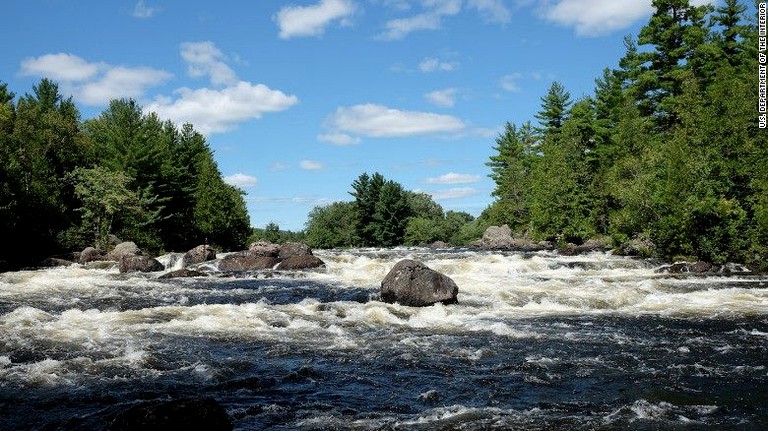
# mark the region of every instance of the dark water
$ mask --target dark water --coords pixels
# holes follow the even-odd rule
[[[0,430],[105,429],[116,414],[141,401],[211,396],[225,407],[237,429],[300,430],[328,429],[465,430],[504,429],[536,430],[697,429],[768,430],[768,281],[752,276],[679,279],[655,275],[651,264],[599,254],[578,258],[490,254],[430,255],[420,251],[403,250],[384,254],[325,252],[328,273],[242,274],[235,278],[156,281],[156,275],[125,277],[112,272],[75,268],[6,274],[0,280]],[[402,257],[418,258],[452,276],[460,287],[459,305],[416,309],[378,302],[377,282]]]

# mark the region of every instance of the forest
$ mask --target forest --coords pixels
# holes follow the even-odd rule
[[[607,68],[595,81],[594,94],[574,101],[561,83],[555,81],[541,100],[541,107],[534,119],[507,123],[495,143],[494,152],[487,164],[495,184],[494,201],[475,221],[468,215],[442,213],[438,205],[423,205],[416,211],[393,185],[376,184],[384,180],[362,176],[352,185],[354,201],[314,209],[307,224],[307,239],[318,244],[355,245],[417,244],[440,240],[459,245],[479,235],[486,226],[508,224],[519,237],[563,243],[599,239],[620,249],[632,243],[643,255],[669,259],[699,259],[714,263],[741,262],[765,268],[768,249],[768,142],[757,121],[758,57],[758,32],[754,16],[746,15],[746,6],[736,0],[727,0],[719,7],[690,5],[687,0],[654,0],[655,12],[637,37],[625,36],[626,53],[615,68]],[[385,199],[399,203],[398,208],[369,197],[380,194]],[[339,225],[356,227],[344,230],[330,220],[351,220]],[[389,219],[388,231],[377,228]]]
[[[15,95],[0,82],[0,233],[3,238],[16,238],[0,250],[0,260],[8,269],[37,264],[44,259],[92,246],[103,249],[119,239],[133,241],[149,253],[165,250],[187,250],[199,244],[207,243],[226,249],[243,247],[250,232],[250,223],[241,190],[225,183],[204,137],[188,124],[178,127],[169,121],[162,121],[153,113],[145,114],[133,99],[114,100],[99,117],[82,121],[72,100],[61,95],[57,84],[44,78],[32,91],[15,101]]]
[[[463,212],[445,211],[429,195],[411,192],[379,173],[363,173],[351,184],[350,199],[312,209],[303,232],[282,232],[274,222],[262,229],[251,228],[241,189],[225,184],[206,139],[189,124],[178,126],[143,110],[131,99],[114,100],[99,117],[82,121],[73,101],[61,95],[56,83],[45,79],[19,99],[0,81],[0,234],[17,240],[0,251],[0,261],[13,268],[92,245],[105,247],[116,238],[133,241],[146,251],[179,251],[206,243],[227,251],[242,248],[253,239],[300,240],[319,248],[371,246],[420,245],[441,241],[456,245],[470,244],[489,226],[506,224],[520,237],[562,244],[598,239],[619,248],[642,243],[641,255],[666,259],[698,259],[714,263],[739,262],[766,268],[768,249],[768,138],[757,126],[758,34],[755,19],[738,0],[726,0],[719,6],[691,6],[687,0],[653,0],[655,11],[638,35],[624,37],[625,55],[595,79],[594,94],[574,100],[560,81],[551,84],[534,119],[509,120],[497,138],[487,165],[494,184],[493,203],[477,218]]]

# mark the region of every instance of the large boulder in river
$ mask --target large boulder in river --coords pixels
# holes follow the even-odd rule
[[[183,259],[185,265],[192,265],[202,263],[206,261],[213,260],[216,258],[216,254],[215,250],[211,247],[207,245],[200,245],[186,252]]]
[[[309,256],[313,255],[311,248],[307,245],[303,243],[295,242],[289,242],[280,245],[279,249],[279,253],[278,257],[282,260],[286,259],[290,257],[299,256]]]
[[[279,262],[276,256],[264,256],[248,251],[239,252],[228,254],[219,261],[218,268],[221,271],[241,271],[258,270],[271,269]]]
[[[385,302],[419,307],[432,305],[436,303],[450,304],[457,303],[458,287],[450,277],[431,269],[422,263],[410,259],[406,259],[397,263],[381,282],[381,299]]]
[[[119,262],[123,257],[128,256],[137,256],[141,254],[140,250],[137,245],[133,242],[124,242],[115,246],[113,250],[107,254],[106,259]]]
[[[506,224],[502,226],[491,226],[486,229],[483,235],[481,242],[482,246],[488,248],[511,248],[513,241],[511,230],[509,226]]]
[[[280,250],[280,246],[266,241],[259,241],[251,244],[248,251],[251,255],[258,256],[278,257]]]
[[[165,269],[162,263],[155,259],[148,256],[124,256],[120,258],[119,265],[119,273],[138,272],[153,272],[162,271]]]
[[[104,258],[103,254],[97,249],[93,247],[87,247],[79,254],[78,263],[83,264],[90,262],[97,261],[105,259]]]
[[[146,402],[131,407],[117,414],[112,420],[107,429],[111,431],[144,430],[160,430],[173,429],[190,430],[199,429],[215,431],[233,430],[232,420],[224,407],[212,398],[201,398],[199,399],[184,399],[165,401]]]

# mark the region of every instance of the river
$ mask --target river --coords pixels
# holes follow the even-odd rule
[[[768,277],[748,274],[685,276],[656,273],[660,263],[598,253],[564,257],[552,252],[528,252],[404,249],[318,250],[314,253],[328,264],[325,271],[217,274],[214,265],[202,266],[214,277],[158,280],[159,273],[120,275],[116,268],[65,267],[0,274],[0,430],[106,429],[114,415],[141,401],[210,396],[223,405],[237,430],[471,430],[768,429]],[[413,308],[378,301],[380,282],[399,259],[416,259],[452,278],[459,287],[458,304]],[[160,259],[172,267],[172,254]]]

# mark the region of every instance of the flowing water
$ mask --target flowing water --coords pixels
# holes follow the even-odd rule
[[[114,415],[141,401],[211,396],[225,407],[236,429],[295,430],[333,429],[348,430],[466,430],[513,429],[526,430],[699,429],[768,430],[768,277],[744,274],[681,277],[655,273],[656,263],[599,253],[568,257],[549,252],[517,253],[414,249],[315,251],[327,264],[327,271],[223,274],[204,278],[158,280],[158,273],[122,275],[115,268],[87,269],[80,266],[0,274],[0,430],[61,429],[106,429]],[[453,278],[459,286],[459,304],[414,308],[379,302],[379,283],[399,259],[413,258]],[[173,256],[165,256],[165,263],[173,267]]]

